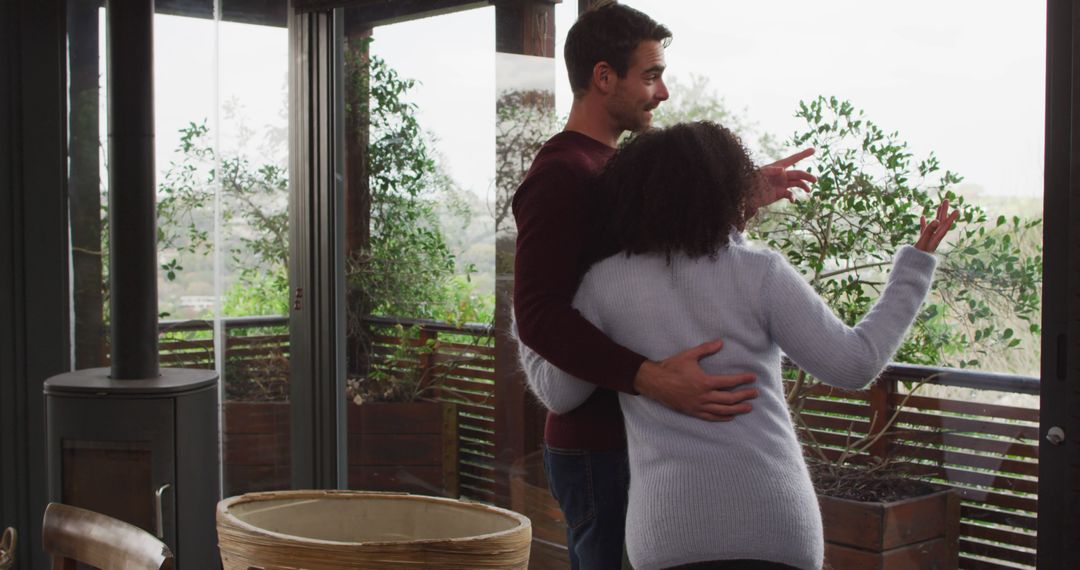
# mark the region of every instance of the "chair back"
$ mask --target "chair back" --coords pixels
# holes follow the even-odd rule
[[[15,551],[17,543],[16,538],[16,532],[14,528],[8,527],[0,538],[0,570],[8,570],[14,567],[14,563]]]
[[[52,559],[52,570],[74,570],[76,561],[104,570],[173,570],[174,558],[168,547],[156,537],[140,528],[114,518],[91,511],[58,503],[50,503],[46,508],[43,525],[43,548]]]

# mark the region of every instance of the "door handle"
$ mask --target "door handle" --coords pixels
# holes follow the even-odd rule
[[[154,499],[155,513],[155,529],[156,535],[159,539],[164,540],[164,526],[163,515],[162,498],[165,491],[170,488],[171,485],[166,483],[156,490]]]

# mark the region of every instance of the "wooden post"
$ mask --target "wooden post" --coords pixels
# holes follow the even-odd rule
[[[876,434],[884,430],[893,429],[888,423],[895,411],[891,401],[891,395],[896,393],[897,380],[884,374],[868,389],[868,402],[870,406],[870,418],[871,424],[868,431],[869,434]],[[867,451],[875,458],[882,459],[886,457],[891,443],[891,437],[887,435],[877,440]]]
[[[350,272],[355,261],[364,254],[370,243],[371,198],[370,193],[368,152],[370,115],[368,102],[370,94],[368,71],[369,52],[368,48],[372,29],[369,24],[347,17],[344,26],[344,95],[347,109],[344,119],[345,134],[344,138],[345,150],[344,170],[345,184],[345,243],[346,275]],[[371,311],[369,295],[348,284],[347,278],[346,301],[347,334],[346,345],[346,365],[348,373],[359,376],[365,375],[370,367],[371,328],[363,322]]]
[[[425,349],[429,342],[433,342],[437,341],[437,333],[427,328],[421,328],[415,345],[419,353],[419,360],[418,365],[420,372],[420,377],[419,382],[421,386],[427,386],[434,378],[434,365],[437,361],[433,354]],[[436,392],[436,397],[441,397],[442,393]]]
[[[538,449],[542,441],[543,419],[530,400],[517,358],[516,341],[509,335],[512,310],[514,252],[516,233],[513,223],[508,222],[498,229],[496,239],[496,273],[495,350],[496,354],[495,385],[495,480],[494,488],[497,504],[510,507],[510,477],[513,465],[527,454]],[[549,0],[521,0],[496,4],[496,50],[501,53],[554,58],[554,4]],[[495,182],[499,187],[516,185],[521,180],[509,181],[500,179]],[[553,94],[555,87],[553,80],[549,88]]]
[[[69,143],[70,165],[68,189],[70,217],[75,355],[75,369],[104,366],[106,362],[105,343],[108,333],[104,328],[103,303],[103,272],[101,208],[99,97],[99,41],[98,2],[67,0],[69,70],[70,134]]]
[[[554,4],[547,0],[521,0],[517,2],[496,4],[496,52],[536,56],[553,58],[555,46],[554,23]]]

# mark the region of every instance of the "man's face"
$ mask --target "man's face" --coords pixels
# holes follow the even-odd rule
[[[654,40],[644,40],[639,44],[631,58],[628,72],[624,78],[615,77],[615,84],[607,105],[608,112],[618,128],[633,131],[637,131],[647,128],[651,123],[653,109],[668,98],[668,92],[662,78],[665,67],[663,44]]]

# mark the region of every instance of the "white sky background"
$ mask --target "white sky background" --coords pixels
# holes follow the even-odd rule
[[[444,157],[443,165],[462,187],[484,197],[493,186],[495,167],[495,28],[494,7],[488,7],[376,28],[373,32],[372,53],[381,57],[403,77],[416,79],[419,83],[408,98],[417,105],[418,119],[422,127],[437,137],[436,150]]]
[[[799,100],[823,94],[847,98],[887,131],[898,130],[919,157],[934,149],[945,167],[959,172],[990,195],[1040,196],[1042,181],[1045,68],[1045,4],[1026,0],[912,0],[902,3],[861,0],[765,0],[754,2],[703,0],[624,0],[671,28],[676,37],[667,51],[668,74],[687,82],[691,73],[702,74],[731,107],[785,142],[800,124],[793,116]],[[421,124],[440,140],[436,147],[454,178],[465,188],[484,196],[491,187],[494,169],[494,103],[497,89],[510,81],[514,66],[495,56],[494,9],[490,7],[376,28],[373,49],[404,76],[420,81],[410,98],[417,104]],[[157,45],[185,47],[157,50],[157,89],[159,169],[165,167],[175,145],[175,131],[190,119],[214,118],[213,21],[158,17]],[[254,126],[281,119],[287,49],[284,30],[223,23],[220,35],[220,97],[237,96]],[[556,80],[558,113],[566,115],[571,99],[561,54],[565,33],[576,17],[577,1],[567,0],[556,6],[557,59],[550,64]]]
[[[177,131],[191,122],[207,121],[212,138],[220,134],[224,153],[231,156],[239,147],[261,160],[281,161],[286,157],[261,157],[257,151],[262,139],[239,141],[235,139],[236,124],[226,119],[224,110],[217,110],[216,105],[235,101],[246,125],[260,135],[267,125],[287,126],[288,35],[286,29],[200,19],[164,16],[155,18],[155,69],[156,131],[159,178],[171,159],[178,140]],[[215,40],[215,25],[220,26],[220,32]]]
[[[965,183],[981,186],[985,194],[1041,196],[1043,183],[1046,3],[1028,0],[909,0],[901,3],[876,0],[761,0],[757,1],[677,0],[623,0],[669,27],[675,36],[666,53],[669,75],[687,82],[691,73],[703,75],[732,110],[745,110],[744,115],[785,143],[801,124],[794,116],[799,101],[822,95],[847,98],[887,132],[898,130],[919,158],[934,150],[944,166],[965,176]],[[556,30],[560,56],[566,33],[576,17],[576,2],[568,1],[556,6]],[[557,103],[561,114],[568,112],[571,97],[561,56]]]
[[[671,28],[676,36],[667,52],[668,74],[687,82],[691,73],[703,75],[728,105],[785,142],[801,123],[793,116],[799,102],[823,94],[849,99],[886,131],[898,130],[919,158],[934,150],[945,167],[958,172],[989,195],[1041,196],[1043,179],[1045,56],[1045,4],[1023,0],[913,0],[903,3],[860,0],[772,0],[752,2],[705,0],[624,0]],[[494,164],[494,102],[497,85],[507,86],[512,65],[494,63],[494,9],[487,8],[377,28],[373,48],[404,75],[421,81],[414,94],[422,123],[443,141],[438,147],[461,185],[481,195],[490,186]],[[565,35],[577,15],[577,1],[567,0],[556,6],[557,59],[551,64],[556,78],[558,114],[568,114],[571,97],[561,56]]]

